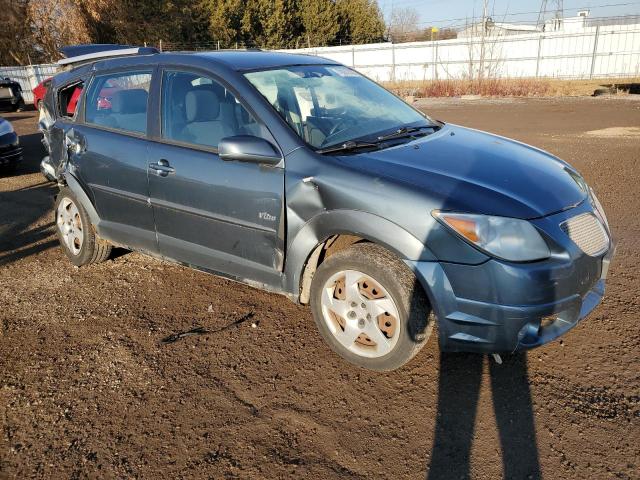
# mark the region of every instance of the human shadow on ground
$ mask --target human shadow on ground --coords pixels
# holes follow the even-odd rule
[[[442,353],[440,359],[440,368],[437,415],[433,445],[427,472],[427,480],[454,479],[467,479],[471,477],[470,461],[483,371],[483,362],[488,359],[493,404],[500,441],[504,479],[542,479],[539,462],[531,394],[529,385],[526,353],[505,356],[500,366],[489,357],[475,354],[452,354]]]

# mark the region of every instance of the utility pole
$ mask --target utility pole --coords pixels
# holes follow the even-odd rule
[[[564,14],[563,4],[563,0],[542,0],[540,9],[538,17],[537,25],[541,26],[540,28],[544,27],[547,20],[547,16],[555,5],[555,9],[553,13],[554,26],[553,30],[557,30],[561,28],[562,21]],[[549,4],[553,4],[550,6]]]

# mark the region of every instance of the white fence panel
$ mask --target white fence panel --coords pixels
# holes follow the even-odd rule
[[[588,78],[595,77],[620,77],[637,76],[640,72],[640,24],[630,24],[598,27],[588,27],[578,32],[545,32],[482,38],[476,37],[428,42],[416,42],[400,44],[387,43],[359,46],[328,47],[313,49],[283,50],[290,52],[306,53],[329,58],[354,67],[363,73],[379,81],[398,80],[421,80],[476,77],[483,70],[485,76],[504,78],[517,77]]]
[[[640,76],[640,24],[588,27],[578,32],[544,32],[482,38],[476,37],[426,42],[415,42],[399,44],[386,43],[286,50],[281,51],[322,56],[355,68],[364,74],[378,81],[396,81],[470,78],[478,76],[482,70],[484,76],[496,78],[535,77],[567,78],[628,77]],[[56,65],[38,65],[25,67],[0,67],[0,76],[17,80],[23,87],[25,100],[32,101],[32,89],[42,80],[54,74],[58,70]]]
[[[23,67],[0,67],[0,77],[4,78],[7,77],[18,82],[21,86],[23,91],[23,97],[27,103],[33,102],[33,96],[32,89],[36,87],[41,81],[54,75],[58,70],[58,66],[54,64],[45,64],[43,65],[35,65]]]

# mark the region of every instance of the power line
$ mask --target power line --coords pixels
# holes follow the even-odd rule
[[[593,6],[572,7],[564,10],[573,10],[577,11],[582,10],[591,10],[612,7],[625,6],[640,5],[640,2],[636,1],[637,2],[632,2],[609,4],[605,4]],[[432,20],[417,22],[416,25],[432,25],[438,23],[469,21],[469,17],[463,17],[461,18],[456,18]],[[537,15],[541,11],[537,10],[535,11],[506,13],[495,16],[502,18],[526,15]]]

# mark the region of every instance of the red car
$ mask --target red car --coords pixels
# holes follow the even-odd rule
[[[120,88],[115,86],[106,86],[101,90],[97,99],[97,106],[98,110],[111,110],[111,102],[113,95],[116,91],[120,90]]]
[[[33,102],[37,109],[40,110],[45,95],[51,83],[52,77],[49,77],[41,82],[38,86],[33,89]],[[120,89],[117,87],[107,87],[102,89],[97,99],[98,109],[103,110],[111,110],[111,100],[114,92]],[[80,88],[74,92],[70,101],[67,107],[67,113],[72,114],[75,112],[76,105],[82,89]]]
[[[40,110],[45,95],[51,83],[52,78],[50,77],[40,83],[37,87],[32,90],[33,92],[34,104],[38,110]],[[67,114],[72,115],[74,114],[76,109],[78,100],[82,91],[82,87],[80,86],[75,89],[67,106]]]
[[[50,78],[45,79],[32,90],[33,94],[33,102],[35,107],[40,110],[45,94],[51,83],[52,77],[48,77]]]

